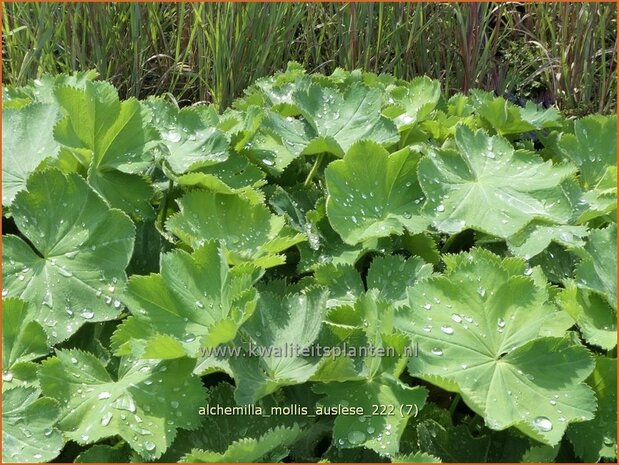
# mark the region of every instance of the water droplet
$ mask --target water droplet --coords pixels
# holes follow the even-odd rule
[[[107,392],[108,391],[102,391],[98,396],[98,398],[102,400],[107,399],[111,397],[111,393]]]
[[[121,302],[117,300],[115,300],[113,304],[114,308],[118,309],[119,308],[121,307]]]
[[[71,251],[66,253],[65,256],[66,257],[70,259],[73,259],[78,255],[79,251],[77,250],[73,251]]]
[[[13,375],[10,371],[6,371],[8,372],[3,372],[2,379],[6,382],[10,382],[12,381],[14,376]]]
[[[197,308],[204,309],[204,304],[200,301],[199,300],[195,302],[195,305]]]
[[[145,440],[144,445],[145,450],[149,451],[153,451],[155,449],[156,445],[151,441],[146,441]]]
[[[461,323],[462,321],[462,317],[459,315],[454,313],[451,317],[452,320],[457,323]]]
[[[445,208],[443,204],[439,204],[436,208],[436,211],[439,212],[444,212],[445,210]]]
[[[436,347],[431,350],[432,355],[441,356],[443,355],[443,353],[442,349]]]
[[[268,166],[272,166],[274,165],[274,161],[266,158],[262,160],[262,163]]]
[[[484,297],[486,293],[486,289],[482,287],[478,287],[480,288],[477,288],[477,291],[480,296]]]
[[[546,417],[542,416],[538,416],[540,417],[536,417],[533,421],[534,426],[540,431],[543,432],[548,432],[552,430],[553,429],[553,425],[551,421]]]
[[[58,270],[59,274],[64,277],[71,277],[73,276],[72,272],[71,272],[63,267],[59,267]]]
[[[454,329],[451,327],[447,325],[443,325],[442,327],[441,325],[441,331],[446,334],[448,335],[452,335],[454,333]]]
[[[426,310],[430,310],[432,307],[433,306],[429,303],[427,303],[423,305],[423,308]]]
[[[181,134],[178,132],[174,130],[171,131],[162,133],[162,138],[174,143],[179,142],[181,139]]]
[[[177,401],[171,401],[170,406],[171,404],[171,407],[175,409],[179,407],[179,402]]]
[[[2,297],[6,297],[8,294],[8,289],[3,289],[2,292]]]
[[[87,309],[83,309],[81,312],[81,316],[85,319],[92,319],[94,316],[94,312],[91,310]]]
[[[113,415],[111,412],[107,412],[101,419],[101,425],[106,426],[108,426],[112,419]]]
[[[501,318],[499,318],[497,322],[497,326],[500,328],[504,328],[506,326],[506,322]]]

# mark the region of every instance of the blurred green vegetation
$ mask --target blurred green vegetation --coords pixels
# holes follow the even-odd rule
[[[406,80],[422,73],[441,80],[444,89],[450,93],[480,87],[515,100],[528,98],[547,105],[556,104],[567,114],[615,111],[617,42],[616,3],[362,3],[68,3],[4,3],[3,8],[3,83],[21,84],[42,74],[94,69],[119,88],[122,97],[169,93],[181,103],[211,101],[224,108],[255,79],[283,69],[289,60],[299,61],[310,71],[330,72],[338,67],[393,74]]]

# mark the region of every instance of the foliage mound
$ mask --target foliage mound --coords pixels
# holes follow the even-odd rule
[[[82,462],[162,461],[209,462],[296,461],[374,462],[595,461],[616,459],[616,116],[594,115],[569,120],[555,108],[515,104],[482,91],[445,96],[439,83],[423,76],[408,82],[386,75],[336,70],[331,76],[311,75],[292,62],[286,71],[257,81],[222,114],[209,104],[179,108],[164,98],[120,101],[115,88],[90,73],[42,77],[27,86],[3,88],[3,462],[77,461]],[[238,407],[233,416],[207,410]]]

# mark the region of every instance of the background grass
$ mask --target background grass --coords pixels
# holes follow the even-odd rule
[[[274,4],[206,3],[4,3],[3,8],[3,83],[21,84],[46,72],[52,73],[97,68],[101,77],[115,83],[123,97],[170,93],[182,103],[210,101],[224,108],[257,78],[283,69],[289,60],[299,61],[310,71],[330,72],[338,66],[388,73],[407,79],[422,73],[440,79],[450,93],[478,86],[513,99],[532,99],[547,105],[556,103],[566,113],[615,112],[617,38],[615,3],[471,4],[369,3],[278,3]]]

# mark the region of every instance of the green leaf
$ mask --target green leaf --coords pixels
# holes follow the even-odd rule
[[[617,124],[616,115],[608,116],[592,115],[580,119],[574,122],[574,134],[563,134],[559,140],[558,147],[561,153],[577,165],[580,171],[580,178],[585,188],[590,188],[597,184],[609,166],[616,166],[617,140]]]
[[[44,158],[57,156],[60,147],[53,137],[53,128],[58,118],[58,108],[50,104],[33,103],[19,109],[5,108],[2,112],[2,159],[2,203],[5,207],[11,205],[16,194],[20,191],[25,189],[28,177],[39,165]]]
[[[140,220],[146,220],[151,219],[155,216],[150,201],[153,196],[153,188],[149,180],[145,177],[140,175],[124,173],[118,170],[108,171],[102,171],[91,169],[88,176],[88,182],[92,188],[105,198],[112,207],[122,210],[128,214],[133,218]]]
[[[329,263],[317,266],[314,272],[314,277],[317,283],[329,289],[329,299],[327,302],[327,307],[333,307],[345,304],[350,304],[354,302],[361,293],[365,292],[365,287],[359,274],[353,266],[348,264],[341,264],[335,265]]]
[[[592,392],[583,382],[593,368],[590,353],[569,335],[563,337],[538,337],[558,314],[549,303],[545,285],[535,278],[524,275],[525,261],[509,258],[503,260],[487,251],[475,250],[471,253],[456,256],[447,265],[445,275],[430,278],[409,289],[410,308],[403,308],[396,314],[396,326],[419,344],[419,357],[411,357],[408,368],[411,374],[453,392],[459,392],[468,406],[485,419],[487,425],[494,430],[502,430],[512,426],[545,444],[554,445],[560,440],[568,424],[592,419],[596,406]],[[549,333],[558,336],[563,332],[554,330]]]
[[[26,462],[39,463],[53,460],[60,452],[64,444],[61,433],[55,427],[60,411],[58,404],[52,399],[45,397],[39,397],[40,391],[33,387],[17,387],[4,392],[2,396],[2,453],[3,463],[22,463]]]
[[[577,220],[581,224],[601,216],[609,217],[607,222],[615,221],[617,205],[617,170],[616,165],[608,168],[593,189],[583,193],[582,200],[586,203],[586,207]]]
[[[193,248],[199,248],[206,240],[220,240],[224,245],[228,261],[232,264],[237,264],[250,261],[259,266],[267,268],[285,262],[282,256],[274,255],[305,239],[301,235],[288,233],[284,225],[284,218],[273,214],[262,204],[254,203],[244,195],[229,195],[197,190],[187,194],[178,201],[180,212],[172,216],[165,225],[167,229]]]
[[[417,452],[404,455],[397,455],[392,459],[392,463],[441,463],[440,459],[428,453],[424,452]]]
[[[575,287],[571,281],[556,297],[558,303],[564,311],[571,315],[577,323],[584,338],[588,342],[606,350],[611,350],[617,345],[617,316],[616,312],[599,294]]]
[[[268,113],[262,125],[242,148],[241,153],[258,165],[264,170],[275,176],[281,175],[285,169],[294,159],[298,157],[307,143],[306,138],[302,135],[306,127],[300,122],[291,117],[286,118],[274,113]],[[292,152],[290,148],[298,143],[298,151]]]
[[[191,254],[178,249],[161,256],[161,273],[148,276],[133,276],[129,281],[126,293],[127,304],[135,318],[133,322],[135,335],[128,342],[138,338],[139,333],[169,335],[179,341],[189,356],[195,356],[203,345],[216,346],[234,339],[239,328],[252,314],[256,306],[257,294],[252,285],[261,275],[260,270],[250,265],[236,267],[230,270],[221,247],[217,243],[209,242]]]
[[[487,436],[475,437],[471,433],[466,425],[458,425],[454,427],[444,427],[432,418],[421,422],[415,426],[415,430],[417,437],[417,443],[419,448],[427,453],[440,458],[442,462],[452,462],[476,461],[481,463],[488,462],[488,451],[490,447],[491,438]]]
[[[55,89],[62,86],[70,86],[78,88],[84,88],[87,82],[91,82],[97,78],[99,74],[96,70],[77,71],[70,74],[43,74],[39,79],[35,79],[24,86],[3,86],[3,104],[6,108],[13,107],[11,104],[21,101],[25,105],[33,102],[37,103],[52,104],[58,107],[58,102],[55,93]]]
[[[231,444],[225,452],[221,453],[199,450],[197,449],[186,455],[181,459],[180,463],[245,463],[260,462],[264,457],[290,445],[298,439],[301,433],[300,429],[296,425],[289,428],[276,428],[266,433],[258,439],[241,439]],[[279,455],[285,455],[280,452]]]
[[[271,120],[270,128],[280,136],[284,144],[292,154],[296,155],[328,152],[340,157],[358,140],[369,140],[381,144],[390,144],[398,141],[397,129],[391,121],[381,115],[381,93],[375,89],[369,89],[361,83],[352,84],[343,95],[335,89],[313,83],[305,88],[297,89],[293,94],[293,100],[303,116],[305,123],[294,119],[284,119],[274,115]]]
[[[414,257],[407,259],[399,255],[391,255],[374,258],[368,270],[367,279],[367,288],[379,290],[378,296],[395,304],[405,303],[407,299],[406,288],[413,285],[417,281],[429,276],[432,272],[432,266],[424,263],[420,258]],[[357,298],[366,290],[360,275],[352,265],[344,264],[335,265],[328,263],[318,266],[314,271],[314,276],[317,283],[328,288],[330,298],[327,303],[328,307],[354,303]]]
[[[118,435],[130,444],[144,459],[151,460],[160,456],[172,442],[178,428],[193,429],[200,424],[196,409],[207,400],[200,381],[191,375],[195,362],[186,358],[164,361],[122,359],[118,373],[118,379],[114,380],[97,358],[91,354],[76,350],[57,351],[56,356],[43,362],[39,375],[43,393],[64,405],[59,425],[65,436],[81,445],[90,444],[102,439]]]
[[[617,456],[617,428],[616,417],[617,395],[617,360],[604,357],[597,357],[595,369],[586,382],[594,389],[598,402],[598,410],[595,418],[587,422],[571,425],[566,436],[574,446],[575,453],[585,462],[596,462],[603,458],[615,460]]]
[[[407,149],[391,154],[377,144],[369,141],[359,142],[352,146],[343,159],[332,162],[325,171],[328,195],[327,204],[327,214],[332,227],[346,243],[354,245],[368,239],[388,236],[392,234],[401,234],[405,229],[413,233],[422,232],[427,224],[427,220],[421,213],[421,204],[423,196],[415,175],[418,158]]]
[[[129,174],[139,172],[149,165],[152,158],[151,152],[158,137],[156,130],[150,125],[150,116],[134,98],[120,103],[116,89],[106,82],[86,82],[84,89],[66,86],[56,88],[55,94],[66,115],[56,126],[54,133],[55,139],[68,148],[89,172],[89,183],[112,205],[140,218],[147,212],[149,217],[154,215],[149,201],[152,193],[138,175],[127,186],[129,175],[125,176],[113,175],[118,171]]]
[[[230,148],[228,141],[225,135],[204,118],[203,112],[194,107],[178,108],[173,104],[162,99],[152,98],[143,103],[154,115],[153,122],[160,132],[162,141],[168,151],[166,161],[175,173],[180,174],[195,170],[199,168],[220,163],[226,160],[229,156]]]
[[[512,103],[507,101],[502,97],[488,98],[481,104],[477,110],[480,116],[486,120],[498,133],[503,135],[524,133],[545,128],[561,127],[560,120],[561,116],[557,109],[553,107],[543,110],[532,102],[527,102],[525,107],[520,107]]]
[[[74,463],[129,463],[130,459],[129,460],[130,449],[127,445],[123,443],[121,448],[117,445],[113,447],[108,445],[104,445],[98,444],[91,447],[80,453],[75,460]]]
[[[343,264],[354,264],[366,253],[371,250],[377,250],[385,246],[384,241],[373,239],[364,242],[354,246],[344,243],[338,233],[333,230],[326,215],[326,209],[324,199],[320,199],[317,204],[315,209],[307,212],[306,216],[310,226],[312,234],[308,236],[308,242],[299,244],[298,246],[301,256],[301,260],[299,266],[299,270],[311,270],[324,263]]]
[[[427,197],[426,212],[434,216],[434,224],[441,232],[456,233],[468,227],[504,238],[512,236],[534,219],[541,219],[551,222],[563,223],[568,221],[572,214],[572,208],[566,193],[560,187],[563,180],[573,173],[574,169],[567,165],[554,166],[535,155],[516,152],[507,140],[497,136],[491,137],[481,130],[474,132],[461,125],[456,132],[455,141],[458,151],[438,150],[420,161],[418,171],[420,184]]]
[[[400,255],[392,255],[375,258],[370,265],[367,276],[367,285],[368,289],[378,289],[380,297],[389,301],[396,305],[407,302],[407,288],[412,286],[417,282],[431,275],[433,270],[432,265],[426,264],[418,257],[413,257],[406,259]]]
[[[316,356],[312,356],[311,347],[319,334],[326,308],[327,290],[320,288],[309,288],[308,290],[282,298],[273,294],[265,293],[261,295],[255,312],[242,328],[249,339],[247,344],[242,344],[243,351],[238,355],[233,355],[229,360],[237,386],[235,397],[239,404],[252,403],[273,392],[281,386],[299,384],[306,381],[315,373],[319,361]]]
[[[414,79],[406,86],[396,87],[389,92],[391,106],[384,109],[384,114],[393,119],[400,132],[426,119],[431,112],[435,109],[441,96],[440,82],[431,79],[426,76],[421,76]]]
[[[246,109],[250,105],[254,105],[270,107],[286,116],[298,113],[292,99],[292,95],[298,84],[305,74],[305,70],[299,63],[293,62],[288,62],[285,72],[276,73],[272,76],[264,77],[257,79],[249,89],[245,90],[246,96],[236,100],[233,104],[234,108]]]
[[[511,251],[516,255],[529,259],[537,255],[547,248],[551,242],[555,242],[566,247],[582,247],[585,243],[583,239],[588,235],[588,231],[586,227],[580,226],[547,224],[542,222],[535,221],[530,223],[524,228],[512,236],[508,238],[507,243]]]
[[[37,322],[32,320],[32,310],[30,305],[22,300],[11,298],[2,300],[2,362],[3,378],[4,382],[11,382],[13,375],[10,370],[17,363],[35,360],[48,354],[49,350],[47,343],[47,337],[43,329]]]
[[[263,179],[265,175],[260,169],[253,165],[244,157],[233,151],[226,161],[210,166],[196,169],[189,173],[177,177],[174,173],[169,173],[169,177],[182,186],[196,187],[200,187],[217,192],[224,193],[235,193],[243,191],[250,187],[257,187],[264,184]]]
[[[200,427],[195,431],[180,431],[172,445],[160,460],[167,462],[176,462],[184,455],[195,449],[205,450],[215,453],[224,453],[232,444],[245,439],[257,439],[277,427],[291,427],[304,420],[301,416],[271,414],[271,407],[277,407],[272,398],[268,397],[256,403],[253,407],[250,414],[235,414],[231,415],[221,414],[204,414]],[[243,406],[236,403],[233,396],[234,386],[224,382],[209,389],[209,406],[223,409],[228,408],[243,411]],[[262,408],[262,414],[258,414],[258,408]]]
[[[615,223],[601,230],[593,230],[590,235],[589,240],[585,246],[585,257],[581,263],[576,267],[575,274],[577,286],[597,293],[604,297],[611,306],[616,310],[617,293],[616,289],[617,285],[616,273],[617,267],[616,241],[617,233],[617,228]]]
[[[47,170],[30,175],[26,191],[19,192],[13,204],[13,213],[16,225],[29,243],[17,236],[7,235],[3,237],[3,281],[7,297],[17,297],[33,303],[33,319],[42,325],[52,343],[64,340],[74,333],[85,323],[111,320],[118,315],[122,305],[117,296],[126,279],[124,271],[132,253],[135,231],[133,224],[121,211],[109,208],[78,174],[64,175],[56,170]]]
[[[422,387],[411,387],[404,384],[391,375],[384,373],[382,375],[362,381],[351,381],[340,383],[319,384],[314,387],[314,392],[327,395],[318,403],[324,407],[349,406],[362,409],[364,415],[338,415],[335,420],[333,431],[334,444],[339,448],[354,448],[362,446],[375,451],[383,455],[392,455],[398,452],[400,437],[409,419],[417,415],[420,409],[424,406],[427,395],[426,389]],[[382,414],[380,406],[386,406]],[[378,411],[375,406],[379,406]]]

